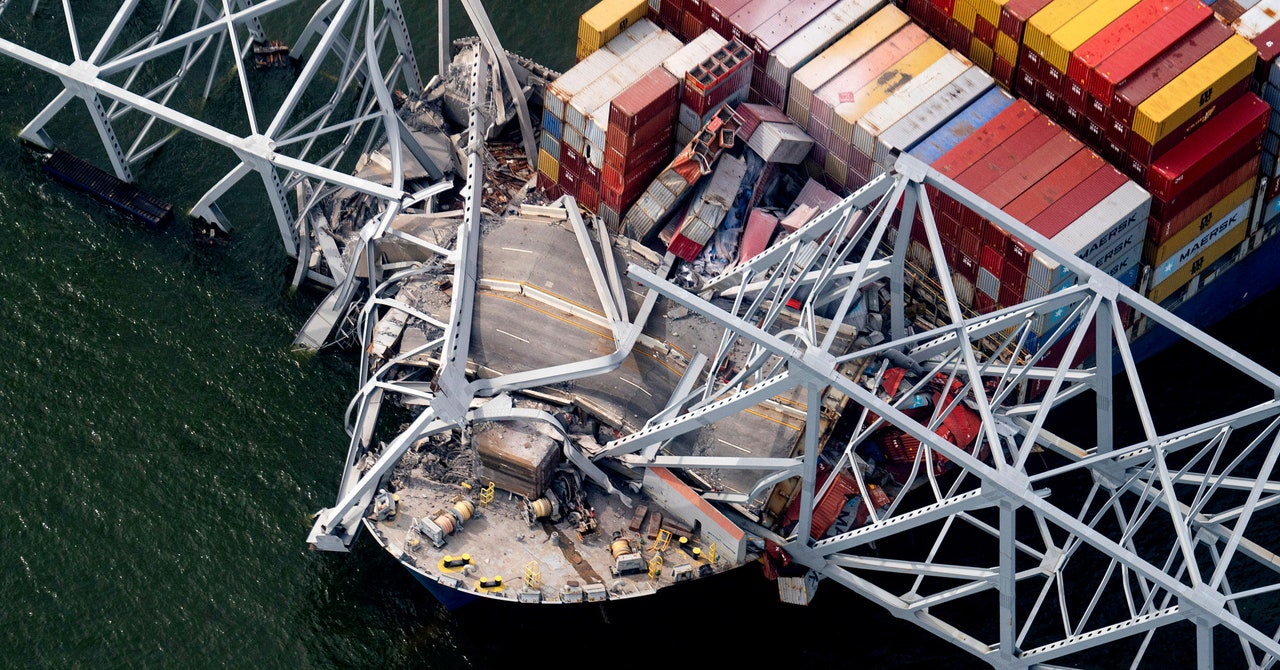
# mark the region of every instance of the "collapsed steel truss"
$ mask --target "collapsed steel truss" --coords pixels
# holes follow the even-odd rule
[[[1276,610],[1280,563],[1272,552],[1280,487],[1273,474],[1280,451],[1280,379],[1125,287],[911,157],[799,230],[692,294],[658,273],[634,267],[627,272],[650,289],[640,313],[630,317],[607,234],[599,234],[597,257],[588,228],[565,202],[616,341],[614,353],[582,363],[481,381],[466,376],[475,281],[481,181],[479,110],[487,104],[495,65],[509,88],[514,80],[479,3],[463,3],[488,47],[471,72],[472,110],[464,207],[453,249],[434,249],[454,270],[449,321],[438,322],[395,299],[396,288],[420,270],[412,268],[385,276],[375,261],[392,217],[445,188],[405,192],[402,150],[418,154],[395,112],[392,90],[422,85],[398,3],[393,0],[327,0],[294,42],[295,54],[308,54],[295,84],[270,119],[260,118],[241,65],[252,40],[263,39],[258,19],[289,1],[166,2],[160,23],[133,44],[117,45],[140,2],[126,1],[88,56],[83,57],[69,2],[62,3],[74,59],[66,64],[2,38],[0,52],[60,78],[65,88],[22,132],[24,139],[52,148],[45,124],[76,97],[85,102],[117,176],[124,179],[169,137],[151,138],[157,120],[232,150],[239,163],[197,203],[192,214],[227,224],[216,200],[253,171],[263,182],[288,256],[305,254],[311,231],[307,209],[341,187],[368,194],[384,204],[361,234],[370,281],[362,312],[361,339],[370,343],[377,314],[396,309],[439,330],[443,335],[376,368],[363,359],[361,389],[352,403],[351,444],[336,505],[320,513],[309,539],[320,549],[344,550],[377,484],[409,444],[432,433],[521,412],[499,403],[471,408],[478,398],[611,371],[629,355],[656,300],[669,299],[724,327],[721,348],[696,358],[665,410],[594,457],[637,467],[760,470],[759,484],[746,493],[707,492],[709,503],[748,506],[781,480],[801,478],[800,520],[787,538],[757,526],[750,531],[783,547],[812,577],[840,583],[999,668],[1095,662],[1098,647],[1136,666],[1158,646],[1185,644],[1202,668],[1219,662],[1270,668],[1280,656]],[[988,314],[973,315],[958,300],[930,204],[931,194],[946,194],[1059,263],[1076,278],[1065,290]],[[1211,420],[1162,417],[1146,403],[1150,390],[1129,348],[1124,325],[1130,310],[1222,362],[1237,383],[1255,386],[1259,400]],[[815,541],[810,534],[820,458],[864,483],[858,444],[887,424],[921,441],[921,462],[943,457],[958,467],[941,478],[929,468],[916,469],[910,492],[883,509],[867,504],[867,525]],[[809,395],[803,456],[784,459],[670,456],[660,446],[795,386]],[[963,385],[962,397],[922,423],[847,374],[852,364],[890,354]],[[886,282],[893,296],[889,341],[848,353],[832,351],[836,336],[864,287]],[[235,68],[246,117],[216,125],[175,108],[184,81],[208,91],[224,67]],[[819,454],[818,398],[832,388],[861,407],[861,421],[845,446]],[[372,454],[369,436],[385,393],[427,398],[430,406],[388,444]],[[390,184],[356,178],[339,170],[353,151],[367,152],[375,138],[387,139],[393,155]],[[981,450],[961,450],[933,430],[962,401],[982,418]],[[908,319],[901,297],[919,281],[936,281],[944,318],[926,328]],[[405,358],[426,353],[439,357],[439,374],[432,385],[398,382],[393,372]],[[697,373],[717,366],[738,341],[751,346],[751,363],[727,382]],[[1049,432],[1059,414],[1090,416],[1083,440]],[[348,272],[326,308],[337,314],[352,297],[355,272]],[[577,452],[570,459],[603,487],[609,484],[593,460]],[[301,185],[310,196],[300,212],[292,212],[285,194]],[[1044,314],[1066,312],[1056,328],[1031,336]],[[800,326],[783,325],[782,308],[799,302]],[[1096,351],[1088,368],[1070,364],[1087,343]],[[922,226],[928,243],[911,245],[911,226]],[[298,119],[305,95],[319,101]],[[1061,363],[1046,358],[1057,344]],[[894,543],[905,532],[917,542]]]

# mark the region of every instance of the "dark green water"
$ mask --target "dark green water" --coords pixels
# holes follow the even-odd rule
[[[258,216],[266,204],[254,184],[235,190],[224,206],[239,228],[230,247],[214,252],[193,248],[182,224],[154,233],[48,180],[15,135],[56,91],[56,82],[6,59],[0,59],[0,368],[0,668],[165,668],[636,667],[669,664],[752,668],[779,661],[835,667],[971,667],[969,657],[830,584],[809,609],[779,605],[775,588],[752,567],[681,591],[619,606],[533,609],[481,602],[451,616],[372,542],[361,540],[351,555],[310,554],[305,544],[310,512],[333,502],[346,445],[341,416],[356,381],[352,360],[336,352],[299,360],[286,351],[317,297],[287,292],[287,265],[272,221]],[[492,20],[508,48],[563,70],[571,65],[576,17],[592,3],[583,0],[490,3]],[[185,210],[233,164],[228,152],[180,138],[138,170],[139,181]],[[0,34],[60,56],[67,48],[56,5],[43,7],[35,21],[13,6],[0,21]],[[419,59],[427,73],[434,69],[434,4],[410,3]],[[50,127],[53,135],[71,147],[96,147],[85,114],[72,112]],[[109,2],[80,12],[82,35],[110,19]],[[1251,339],[1241,343],[1252,356],[1272,352],[1269,342]],[[455,36],[467,26],[464,12],[454,5]]]

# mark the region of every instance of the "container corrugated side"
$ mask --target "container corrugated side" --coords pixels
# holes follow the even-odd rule
[[[1257,52],[1251,43],[1237,35],[1233,35],[1216,48],[1139,105],[1135,114],[1132,128],[1135,133],[1154,144],[1185,122],[1236,84],[1253,73]]]
[[[786,123],[767,122],[760,125],[748,140],[748,145],[762,158],[768,163],[799,164],[810,151],[813,140],[788,120]]]
[[[608,119],[610,128],[617,127],[623,132],[630,133],[656,115],[665,107],[673,106],[678,98],[678,89],[680,82],[664,68],[653,68],[649,73],[643,76],[608,103],[610,107]]]
[[[1067,72],[1068,78],[1083,90],[1087,87],[1089,70],[1095,67],[1107,57],[1123,46],[1174,8],[1187,0],[1143,0],[1072,51],[1068,61]]]
[[[931,164],[1004,110],[1013,103],[1013,98],[998,87],[993,87],[936,129],[907,148],[908,153],[926,163]]]
[[[1039,122],[1030,123],[989,152],[984,157],[955,178],[957,182],[969,188],[994,206],[1002,208],[1021,196],[1070,158],[1084,149],[1084,144],[1058,125],[1043,117]]]
[[[1024,36],[1026,22],[1042,9],[1052,2],[1052,0],[1009,0],[1001,10],[999,22],[997,26],[999,32],[1009,36],[1016,44],[1021,44]]]
[[[1042,115],[1025,100],[1018,99],[1006,109],[930,164],[933,168],[953,179],[1005,140]]]
[[[1188,244],[1172,253],[1163,261],[1152,266],[1151,285],[1156,286],[1171,280],[1184,282],[1190,279],[1189,273],[1178,272],[1184,269],[1191,269],[1197,260],[1205,264],[1211,262],[1244,239],[1247,234],[1250,202],[1245,202],[1224,214],[1210,226],[1193,238]],[[1213,247],[1223,243],[1225,249],[1215,256]]]
[[[1103,167],[1105,162],[1087,150],[1079,150],[1008,204],[1002,207],[1003,212],[1028,225],[1048,208],[1060,201],[1075,188]]]
[[[1067,73],[1069,57],[1077,48],[1096,35],[1137,4],[1137,0],[1108,0],[1104,2],[1096,2],[1065,23],[1059,30],[1053,32],[1046,43],[1043,58],[1061,73]]]
[[[553,182],[557,182],[559,178],[559,161],[555,158],[549,155],[545,150],[540,148],[538,160],[538,171],[547,176]]]
[[[1091,73],[1088,88],[1091,95],[1103,104],[1109,104],[1115,89],[1147,63],[1171,46],[1179,42],[1188,33],[1203,22],[1211,20],[1212,10],[1198,2],[1185,2],[1178,6],[1100,63]]]
[[[563,121],[566,104],[571,98],[619,63],[620,59],[613,53],[606,51],[597,51],[580,62],[547,86],[547,93],[544,97],[546,109]]]
[[[1060,247],[1087,262],[1100,266],[1105,263],[1106,254],[1127,239],[1130,234],[1137,235],[1133,244],[1141,244],[1151,204],[1151,195],[1133,181],[1126,181],[1084,214],[1053,237],[1052,241]],[[1062,277],[1051,277],[1049,286],[1059,283]]]
[[[1154,162],[1147,174],[1147,187],[1158,199],[1170,200],[1196,181],[1214,171],[1219,162],[1240,151],[1254,152],[1254,147],[1260,145],[1261,136],[1265,130],[1270,112],[1269,106],[1251,92],[1246,94],[1213,117],[1203,126]]]
[[[683,80],[688,71],[692,69],[728,43],[727,39],[712,30],[707,30],[696,38],[686,44],[674,54],[662,62],[663,67],[679,80]]]
[[[1210,188],[1196,197],[1188,200],[1186,205],[1177,213],[1159,218],[1153,217],[1148,224],[1147,241],[1155,245],[1161,245],[1173,235],[1192,224],[1207,225],[1211,221],[1201,221],[1203,213],[1244,183],[1256,184],[1258,176],[1258,158],[1238,165],[1226,178],[1214,180]]]
[[[833,133],[844,140],[845,144],[852,144],[854,126],[858,119],[935,64],[948,53],[948,49],[937,40],[929,39],[892,65],[854,93],[851,101],[842,101],[834,107],[830,127]]]
[[[853,131],[853,147],[868,157],[874,154],[875,139],[878,135],[921,103],[976,66],[958,57],[953,52],[946,55],[920,75],[897,90],[894,94],[878,104],[857,121]]]
[[[974,66],[968,70],[879,135],[875,147],[876,153],[871,156],[874,162],[887,169],[891,166],[897,151],[905,149],[949,119],[996,85],[993,78],[980,68]]]
[[[1027,57],[1034,56],[1036,72],[1040,68],[1039,61],[1050,48],[1051,42],[1050,36],[1065,25],[1066,23],[1099,0],[1054,0],[1026,21],[1023,34],[1023,45],[1028,52]]]
[[[678,39],[663,30],[647,43],[644,48],[594,82],[570,100],[564,119],[568,125],[576,128],[581,132],[586,130],[587,117],[593,112],[610,101],[623,90],[659,64],[682,46]]]
[[[1068,193],[1058,199],[1046,208],[1029,223],[1030,227],[1048,237],[1054,237],[1061,232],[1122,185],[1128,181],[1124,175],[1101,159],[1092,154],[1102,163],[1099,168],[1082,181]]]
[[[814,91],[892,34],[910,22],[906,14],[892,5],[886,5],[874,15],[855,28],[799,69],[791,79],[787,110],[788,115],[803,128],[808,128],[810,104]]]
[[[768,77],[786,88],[792,74],[853,28],[884,6],[887,0],[842,0],[780,44],[770,53],[765,69]]]
[[[646,0],[603,0],[581,15],[579,22],[577,54],[579,61],[594,52],[630,25],[645,18],[648,9]]]
[[[1231,24],[1235,32],[1246,39],[1252,39],[1260,34],[1268,28],[1277,23],[1277,19],[1280,15],[1280,0],[1261,0]]]
[[[999,25],[1002,10],[1009,0],[975,0],[974,5],[978,15],[994,27]]]
[[[1148,240],[1144,254],[1144,261],[1153,265],[1161,264],[1196,240],[1204,232],[1220,221],[1228,214],[1243,204],[1251,203],[1257,179],[1249,179],[1207,209],[1195,215],[1199,225],[1188,225],[1158,244]]]
[[[708,29],[714,30],[728,39],[732,39],[732,26],[730,22],[730,17],[747,4],[750,0],[703,0],[698,18]]]

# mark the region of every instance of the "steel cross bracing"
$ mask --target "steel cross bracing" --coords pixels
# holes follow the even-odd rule
[[[397,133],[405,124],[395,111],[392,90],[420,91],[424,87],[398,0],[331,0],[321,3],[298,36],[291,53],[304,63],[285,96],[253,86],[254,73],[245,68],[255,42],[265,39],[260,20],[291,5],[296,0],[165,0],[158,13],[137,0],[126,0],[114,8],[112,18],[95,40],[77,30],[80,25],[69,1],[58,9],[66,25],[70,54],[61,60],[44,52],[62,50],[61,45],[21,44],[0,36],[0,52],[59,79],[63,88],[19,134],[26,140],[50,150],[57,146],[44,127],[77,97],[85,104],[116,176],[133,182],[137,168],[176,134],[169,129],[157,129],[157,123],[188,132],[230,150],[235,165],[191,207],[191,215],[230,229],[230,222],[217,203],[236,184],[255,172],[264,186],[287,256],[306,258],[315,219],[306,215],[319,201],[341,189],[367,194],[381,203],[371,225],[393,209],[415,205],[436,191],[406,191],[402,179],[405,149],[438,181],[445,176],[409,132]],[[349,173],[357,158],[368,153],[373,139],[400,138],[391,143],[391,178],[374,180]],[[477,0],[464,1],[491,53],[511,76],[510,67]],[[239,98],[240,113],[221,118],[203,118],[198,107],[221,94]],[[523,93],[515,99],[527,142],[533,142]],[[42,12],[38,0],[29,6],[33,16]],[[290,203],[293,193],[306,194],[301,203]],[[450,45],[441,43],[441,63]],[[311,277],[333,285],[333,277]],[[0,2],[0,16],[9,7]]]
[[[787,536],[755,528],[812,575],[842,584],[999,668],[1082,663],[1109,668],[1159,657],[1204,667],[1272,667],[1279,651],[1276,611],[1280,561],[1273,553],[1279,485],[1273,474],[1280,451],[1280,379],[1165,311],[911,157],[903,156],[894,174],[882,176],[829,212],[694,294],[638,267],[629,272],[642,283],[725,327],[719,358],[739,339],[771,362],[725,382],[712,379],[675,401],[683,410],[605,447],[609,455],[633,454],[738,411],[753,390],[775,395],[781,387],[803,387],[813,409],[823,388],[848,396],[859,416],[846,442],[818,451],[816,415],[810,410],[800,468],[779,463],[750,494],[707,493],[707,500],[747,506],[783,473],[803,472],[801,515]],[[1065,267],[1074,278],[1065,290],[988,314],[973,315],[958,299],[929,199],[940,193],[952,198]],[[1256,403],[1211,420],[1159,415],[1130,350],[1124,324],[1130,311],[1181,336],[1221,364],[1233,383],[1256,387]],[[865,491],[869,469],[859,447],[881,426],[892,426],[922,443],[901,495],[883,509],[860,497],[867,524],[816,538],[809,534],[815,503],[824,493],[815,476],[819,461],[850,474]],[[848,371],[886,356],[896,365],[918,367],[922,383],[936,375],[963,388],[953,401],[938,404],[931,416],[912,418],[900,408],[912,391],[893,401]],[[886,276],[893,295],[892,340],[851,352],[832,350],[837,324],[844,322],[874,272]],[[942,319],[925,327],[907,322],[899,295],[931,276],[943,302]],[[963,450],[941,436],[942,422],[961,404],[981,417],[981,431],[973,445]],[[1056,416],[1069,412],[1078,425],[1083,407],[1090,423],[1079,443],[1048,431]],[[715,469],[707,460],[622,455],[629,465]],[[783,324],[779,307],[799,299],[800,326]],[[1070,365],[1085,346],[1097,351],[1089,368]],[[931,466],[941,458],[956,466],[942,477]],[[1032,401],[1021,395],[1031,381],[1043,392]],[[1046,315],[1066,315],[1045,329]],[[909,530],[915,542],[893,541]]]

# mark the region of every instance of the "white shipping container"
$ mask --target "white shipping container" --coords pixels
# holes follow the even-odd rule
[[[1052,238],[1055,243],[1087,262],[1093,262],[1131,231],[1144,234],[1151,203],[1151,195],[1132,181],[1126,181],[1077,220],[1066,227]]]
[[[791,123],[764,122],[759,125],[747,142],[748,146],[768,163],[798,164],[806,157],[812,148],[813,140],[799,128]]]
[[[562,144],[567,146],[580,153],[582,152],[585,143],[582,134],[572,127],[565,126],[562,135]]]
[[[617,55],[620,59],[624,60],[644,45],[647,41],[655,36],[662,29],[645,17],[631,25],[606,43],[603,48]]]
[[[997,300],[999,297],[1000,283],[999,278],[985,268],[979,267],[978,273],[977,288],[993,300]]]
[[[662,66],[680,81],[682,85],[687,72],[706,59],[726,44],[728,40],[713,30],[708,29],[662,62]]]
[[[597,50],[554,81],[548,85],[545,106],[557,118],[563,120],[566,103],[576,94],[618,64],[620,60],[616,55],[605,50]]]
[[[874,162],[888,169],[892,164],[898,151],[910,146],[959,113],[972,102],[982,96],[995,85],[994,79],[978,66],[973,66],[884,131],[876,138]]]
[[[678,39],[666,31],[659,31],[638,51],[582,90],[569,101],[564,119],[566,123],[585,133],[588,115],[602,106],[606,106],[616,96],[682,47]]]
[[[1232,23],[1233,29],[1244,38],[1251,40],[1275,23],[1280,15],[1280,0],[1261,0]]]
[[[855,125],[853,131],[853,146],[864,155],[870,156],[874,153],[875,139],[879,134],[967,70],[974,67],[972,63],[951,51],[866,113]]]
[[[854,27],[885,5],[885,0],[841,0],[774,48],[770,53],[766,66],[766,75],[781,86],[785,96],[787,84],[793,73]]]

